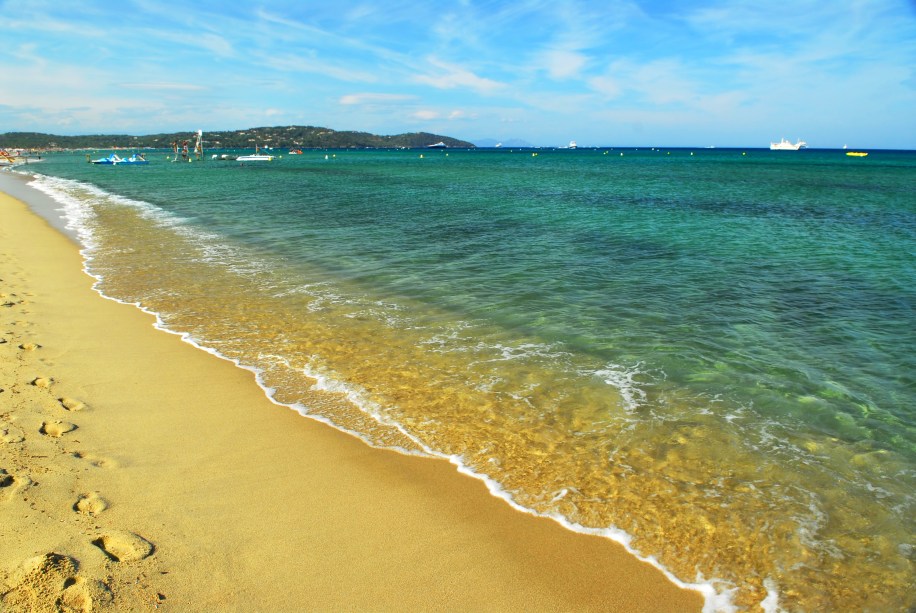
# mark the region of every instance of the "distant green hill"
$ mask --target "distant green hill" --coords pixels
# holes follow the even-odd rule
[[[281,126],[277,127],[263,127],[232,131],[204,132],[203,145],[205,149],[229,148],[234,149],[252,149],[256,146],[279,148],[421,148],[441,142],[449,147],[464,148],[473,148],[474,144],[449,137],[422,132],[385,136],[353,131],[337,131],[327,128],[308,126]],[[29,132],[9,132],[0,134],[0,147],[38,149],[171,148],[174,142],[190,141],[192,146],[197,132],[187,132],[141,136],[123,135],[96,135],[66,136]]]

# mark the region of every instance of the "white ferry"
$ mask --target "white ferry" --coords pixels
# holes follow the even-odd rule
[[[783,137],[779,143],[770,142],[770,150],[782,150],[795,151],[807,147],[807,143],[799,139],[794,145]]]

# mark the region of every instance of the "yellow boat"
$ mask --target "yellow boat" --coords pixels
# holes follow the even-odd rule
[[[868,152],[860,152],[850,151],[846,153],[847,156],[856,157],[864,157],[868,156]]]

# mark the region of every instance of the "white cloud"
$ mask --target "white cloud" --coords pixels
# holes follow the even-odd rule
[[[50,34],[60,34],[80,39],[103,39],[111,34],[102,28],[83,22],[77,23],[61,20],[47,13],[41,13],[29,6],[26,19],[11,18],[7,15],[2,19],[3,29],[9,31],[20,30],[37,33]],[[3,9],[4,13],[8,12],[4,5]]]
[[[340,63],[335,63],[320,59],[315,51],[306,53],[275,55],[267,55],[259,54],[258,59],[266,66],[282,72],[294,72],[309,73],[329,77],[336,80],[348,82],[354,82],[373,83],[378,81],[378,76],[370,72]]]
[[[142,90],[165,91],[203,91],[208,89],[207,87],[188,83],[172,82],[141,82],[139,83],[123,83],[118,86],[121,88]]]
[[[417,98],[411,95],[397,94],[371,93],[357,93],[355,94],[349,94],[342,96],[339,100],[340,105],[356,105],[394,103],[410,101]]]
[[[555,114],[560,117],[566,116],[580,119],[592,113],[596,108],[600,108],[594,95],[576,91],[572,93],[540,92],[531,92],[525,102],[527,107],[540,111]]]
[[[447,111],[428,109],[419,109],[409,115],[413,119],[424,121],[431,121],[442,120],[451,121],[472,120],[477,119],[477,114],[458,109]]]
[[[632,84],[632,88],[650,102],[657,105],[682,104],[690,104],[699,98],[702,85],[698,82],[688,79],[689,69],[676,60],[660,60],[638,66],[636,70],[632,71],[629,78]]]
[[[620,97],[623,91],[623,87],[619,79],[607,76],[599,76],[588,79],[588,84],[590,88],[601,95],[605,100],[611,100]]]
[[[588,56],[573,50],[555,49],[557,50],[549,50],[540,55],[539,61],[551,78],[560,80],[577,77],[588,62]]]
[[[691,76],[692,71],[690,67],[675,59],[661,59],[641,63],[627,60],[617,61],[608,66],[604,74],[587,79],[587,84],[590,90],[598,94],[606,101],[622,99],[630,103],[650,104],[661,107],[672,105],[693,105],[699,100],[708,95],[718,95],[721,91],[713,90],[704,90],[703,81],[698,77]]]
[[[234,50],[232,44],[222,36],[210,33],[205,33],[197,36],[186,37],[186,44],[196,45],[220,57],[230,57],[234,55]]]
[[[438,41],[442,44],[448,45],[454,42],[465,41],[469,35],[473,36],[473,29],[467,28],[468,24],[459,18],[453,13],[449,13],[441,16],[436,24],[433,25],[432,30],[437,36]]]
[[[344,18],[348,21],[359,21],[369,16],[376,14],[381,11],[381,7],[374,3],[363,3],[350,9],[344,14]]]
[[[469,89],[485,94],[491,94],[506,87],[504,83],[481,77],[460,66],[439,60],[435,58],[427,58],[429,62],[438,74],[432,75],[420,75],[415,77],[416,82],[427,84],[439,89],[452,89],[456,88]]]
[[[181,29],[172,31],[164,28],[143,28],[136,31],[135,35],[143,40],[158,39],[172,44],[171,49],[197,48],[204,51],[213,57],[224,58],[230,58],[235,56],[233,45],[224,37],[220,35],[206,32],[194,33]],[[175,58],[174,54],[170,57]]]

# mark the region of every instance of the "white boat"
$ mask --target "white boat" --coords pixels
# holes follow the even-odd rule
[[[790,142],[783,137],[779,143],[770,142],[770,150],[778,150],[795,151],[807,147],[807,142],[799,140],[794,144]]]
[[[272,161],[274,158],[274,156],[265,154],[261,154],[259,149],[256,145],[256,150],[254,154],[250,155],[237,156],[236,160],[241,162],[248,161]]]
[[[432,144],[426,146],[426,148],[431,149],[443,149],[447,148],[447,146],[444,142],[440,142]]]
[[[577,144],[575,140],[571,140],[568,146],[569,149],[575,149],[577,148]]]

